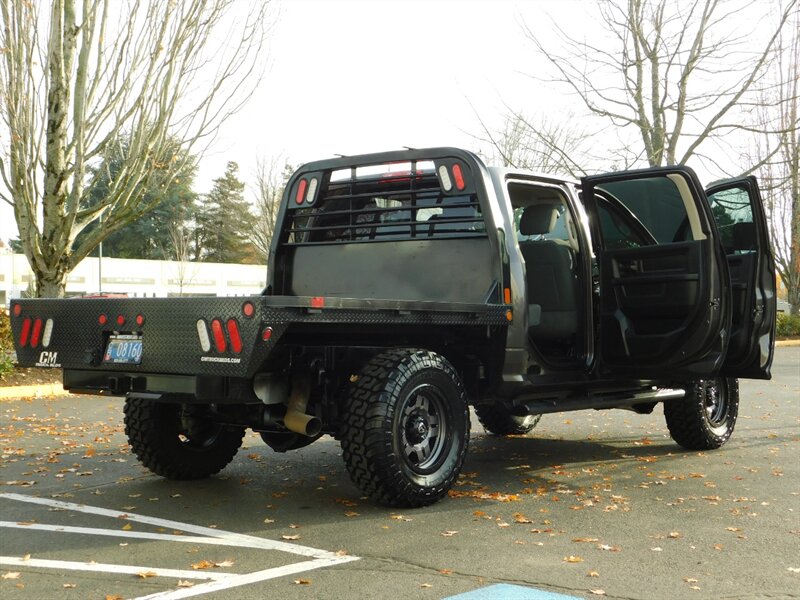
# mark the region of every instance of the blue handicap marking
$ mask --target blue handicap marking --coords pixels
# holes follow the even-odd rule
[[[579,597],[565,595],[522,586],[506,584],[497,584],[449,597],[443,600],[583,600]]]

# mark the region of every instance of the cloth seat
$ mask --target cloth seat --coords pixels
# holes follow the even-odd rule
[[[576,334],[578,321],[577,282],[574,271],[575,259],[573,251],[567,241],[551,239],[547,240],[525,241],[520,243],[520,249],[526,264],[526,283],[529,306],[529,334],[532,338],[549,339],[567,338]],[[560,213],[560,205],[546,204],[537,204],[525,208],[520,221],[520,233],[525,236],[542,235],[552,232]]]

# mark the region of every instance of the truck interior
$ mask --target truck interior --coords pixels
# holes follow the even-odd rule
[[[514,213],[515,233],[525,265],[528,306],[528,336],[533,346],[546,361],[556,366],[573,366],[583,354],[579,332],[584,330],[584,307],[579,265],[580,251],[574,218],[569,209],[562,191],[554,186],[535,185],[512,181],[507,185]]]

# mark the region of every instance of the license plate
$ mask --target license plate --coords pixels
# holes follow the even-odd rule
[[[142,355],[142,339],[141,335],[124,334],[110,336],[103,361],[104,363],[121,364],[140,364]]]

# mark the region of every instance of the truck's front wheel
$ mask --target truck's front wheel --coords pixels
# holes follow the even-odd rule
[[[232,460],[243,442],[244,428],[226,426],[197,418],[185,413],[180,405],[128,398],[125,403],[125,431],[132,449],[142,464],[155,474],[171,479],[185,480],[205,478],[220,471]]]
[[[664,402],[664,412],[667,425],[673,440],[683,447],[690,450],[707,450],[719,448],[729,439],[733,432],[737,418],[739,402],[738,380],[731,378],[718,378],[693,382],[687,385],[685,398]]]
[[[427,350],[397,349],[383,353],[372,358],[352,385],[344,411],[342,444],[344,460],[352,479],[362,492],[377,502],[391,506],[416,507],[432,504],[444,496],[453,484],[463,464],[469,437],[469,416],[465,390],[453,366],[443,357]]]

